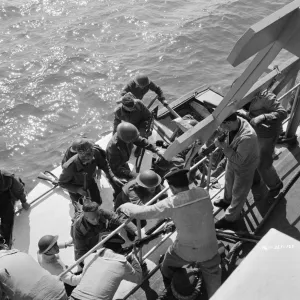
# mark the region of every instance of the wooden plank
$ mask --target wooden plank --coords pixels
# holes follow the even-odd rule
[[[212,114],[212,115],[205,119],[176,139],[168,148],[164,154],[164,159],[169,160],[175,155],[189,146],[194,140],[199,139],[204,144],[225,118],[237,110],[241,108],[251,100],[248,98],[244,98],[245,95],[264,72],[293,35],[300,27],[300,18],[298,18],[298,14],[293,14],[287,25],[281,33],[276,42],[259,52],[243,73],[238,79],[219,105]]]
[[[235,67],[266,47],[275,42],[278,38],[278,37],[289,22],[293,15],[299,16],[299,12],[300,0],[297,0],[285,6],[262,20],[249,28],[246,32],[238,41],[229,55],[227,60],[230,64]]]

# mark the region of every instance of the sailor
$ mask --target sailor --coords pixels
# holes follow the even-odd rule
[[[273,165],[273,154],[277,140],[282,130],[282,121],[287,117],[287,113],[279,101],[277,100],[276,95],[267,90],[264,90],[255,97],[250,104],[249,109],[249,116],[251,119],[250,124],[252,125],[256,132],[258,139],[260,155],[260,159],[256,175],[255,181],[259,182],[260,176],[269,189],[269,195],[272,197],[276,197],[283,186],[283,184],[276,171]]]
[[[38,261],[39,265],[50,273],[50,274],[58,276],[67,269],[67,266],[64,264],[59,255],[60,249],[73,245],[73,240],[63,243],[57,244],[58,236],[46,235],[39,239],[38,245],[39,251],[38,249],[37,256]],[[81,279],[81,275],[75,275],[69,272],[61,279],[64,283],[67,295],[69,296],[74,288],[79,283]]]
[[[139,100],[135,99],[132,93],[126,93],[120,100],[121,104],[117,106],[118,107],[114,110],[113,135],[117,130],[117,126],[123,121],[128,122],[136,126],[139,131],[141,136],[146,138],[152,134],[146,131],[151,120],[151,113],[147,107]]]
[[[2,234],[6,241],[8,245],[10,245],[11,239],[12,230],[14,221],[14,207],[15,201],[20,200],[24,209],[27,210],[29,209],[30,205],[27,201],[26,196],[24,189],[24,184],[21,179],[17,178],[11,173],[4,170],[0,170],[0,221],[1,219],[0,226],[0,234]]]
[[[143,74],[139,74],[141,75],[137,75],[134,79],[129,81],[127,85],[123,88],[121,92],[121,96],[124,96],[126,93],[131,92],[134,96],[136,98],[142,100],[145,94],[150,90],[156,93],[160,102],[165,105],[166,104],[165,97],[164,97],[162,89],[150,80],[149,77]]]
[[[83,204],[83,211],[76,214],[71,227],[71,237],[73,238],[75,255],[75,261],[80,258],[91,249],[105,236],[123,223],[122,218],[116,214],[100,208],[97,203],[88,201]],[[110,240],[107,244],[114,244],[127,243],[127,244],[134,240],[136,236],[136,227],[132,223],[128,223],[120,233],[121,238],[117,235]]]
[[[11,300],[30,300],[67,300],[68,298],[65,292],[64,285],[59,281],[57,277],[52,275],[41,267],[39,265],[29,254],[21,252],[16,249],[9,249],[4,239],[0,235],[0,297],[4,294]],[[0,299],[8,299],[4,297]]]
[[[177,269],[189,264],[194,263],[201,269],[209,297],[211,297],[221,284],[221,280],[220,257],[218,253],[218,247],[214,223],[213,211],[210,197],[207,191],[200,187],[189,189],[188,170],[184,169],[179,170],[178,169],[169,172],[165,177],[174,196],[165,199],[149,206],[141,206],[130,203],[126,203],[120,206],[118,210],[131,217],[138,219],[149,219],[170,217],[174,221],[177,231],[176,241],[168,249],[164,257],[161,270],[164,278],[165,285],[168,286],[176,270]]]
[[[136,172],[130,170],[128,163],[134,145],[151,151],[161,156],[163,155],[163,151],[147,141],[147,139],[140,137],[138,129],[132,124],[127,122],[123,122],[117,126],[117,131],[109,142],[106,149],[107,158],[112,171],[114,174],[116,176],[127,181],[137,177]]]
[[[122,280],[125,280],[137,283],[141,282],[142,278],[142,270],[137,258],[134,254],[132,254],[126,257],[115,252],[107,247],[99,250],[85,259],[85,266],[82,274],[83,276],[81,281],[71,294],[70,300],[79,300],[102,299],[113,299],[114,296]]]
[[[232,228],[232,224],[240,218],[240,214],[252,185],[254,174],[259,162],[259,148],[257,136],[251,125],[244,119],[237,117],[236,112],[225,119],[220,126],[224,131],[230,132],[226,140],[222,142],[217,139],[215,141],[215,145],[223,150],[223,152],[227,159],[225,174],[225,183],[224,198],[219,199],[214,202],[215,206],[226,209],[224,217],[216,222],[216,228]]]
[[[89,192],[91,199],[99,204],[103,204],[98,187],[94,177],[97,168],[104,171],[113,188],[117,186],[122,186],[123,184],[112,172],[107,161],[105,151],[93,143],[89,140],[83,139],[77,146],[77,154],[70,158],[63,166],[62,172],[59,178],[59,185],[69,191],[70,197],[76,209],[76,204],[82,196],[88,196],[88,192]],[[87,192],[84,188],[84,175],[86,175]]]

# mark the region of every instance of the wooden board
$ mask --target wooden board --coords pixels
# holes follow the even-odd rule
[[[235,67],[266,47],[275,42],[283,29],[287,26],[291,19],[295,19],[299,18],[299,11],[300,1],[298,0],[290,3],[262,20],[249,28],[244,35],[240,38],[236,44],[228,57],[228,61],[231,65]],[[300,37],[299,36],[299,32],[297,32],[295,37],[292,42],[298,43],[296,36]],[[294,48],[296,47],[289,46],[289,48]],[[299,47],[297,51],[299,54]]]

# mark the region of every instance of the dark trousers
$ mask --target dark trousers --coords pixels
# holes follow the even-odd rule
[[[11,198],[9,190],[0,194],[0,220],[1,218],[0,232],[6,241],[6,245],[10,246],[13,227],[14,221],[14,202]]]
[[[99,204],[100,205],[102,204],[102,200],[99,189],[95,180],[93,180],[89,182],[88,186],[88,190],[92,201],[93,201]],[[69,192],[72,202],[76,209],[76,203],[81,202],[81,201],[82,195],[75,193]],[[83,203],[79,203],[81,204]]]

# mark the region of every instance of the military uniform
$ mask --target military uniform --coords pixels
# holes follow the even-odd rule
[[[84,217],[84,213],[82,212],[77,215],[74,220],[71,229],[71,235],[73,239],[74,244],[75,258],[77,260],[91,249],[101,240],[101,236],[106,235],[120,226],[124,223],[119,216],[106,210],[100,209],[99,207],[98,211],[99,221],[98,225],[93,225],[86,221]],[[124,227],[127,233],[129,238],[134,239],[136,230],[135,226],[131,222]]]
[[[148,142],[146,138],[138,137],[136,141],[132,143],[126,143],[119,138],[118,137],[116,132],[109,142],[106,149],[106,153],[109,164],[111,169],[115,176],[128,180],[134,178],[132,173],[127,162],[129,161],[133,147],[133,145],[149,150],[156,153],[158,149],[154,145]]]
[[[273,166],[273,154],[275,146],[279,136],[282,131],[282,122],[287,116],[286,110],[282,107],[281,103],[277,100],[276,95],[266,90],[258,95],[251,103],[249,107],[249,117],[252,119],[263,114],[265,118],[264,124],[270,126],[267,127],[259,125],[254,127],[258,138],[260,157],[258,168],[259,176],[257,173],[255,181],[259,181],[259,177],[261,177],[270,190],[276,190],[282,183],[282,182]]]
[[[225,212],[225,219],[228,221],[233,222],[239,219],[242,209],[252,185],[254,174],[259,162],[259,148],[257,136],[254,130],[246,120],[238,117],[240,125],[236,132],[230,132],[228,138],[229,140],[223,151],[227,159],[225,176],[224,200],[229,206]]]
[[[8,245],[10,241],[14,220],[14,204],[16,200],[20,200],[22,203],[26,203],[26,197],[24,189],[24,185],[19,180],[14,177],[14,174],[4,171],[0,171],[0,215],[1,223],[0,230]]]
[[[122,191],[117,197],[115,200],[115,207],[114,205],[115,210],[121,205],[125,203],[131,203],[139,205],[144,205],[148,202],[156,195],[162,191],[164,187],[162,185],[158,185],[153,192],[150,191],[145,188],[140,186],[137,184],[135,179],[133,179],[123,186]],[[161,199],[167,197],[167,194],[163,194],[160,198]]]
[[[163,97],[163,93],[162,89],[151,81],[150,82],[146,87],[141,87],[134,81],[136,80],[132,80],[122,89],[121,96],[123,96],[127,93],[130,92],[138,99],[142,100],[145,94],[150,90],[154,92],[158,95],[159,98]]]
[[[134,106],[134,110],[130,111],[124,109],[123,104],[118,105],[114,112],[115,118],[114,117],[113,127],[114,125],[113,133],[115,133],[117,129],[117,126],[123,121],[128,122],[136,126],[140,132],[141,136],[145,136],[147,128],[148,125],[151,119],[151,113],[147,107],[140,101],[138,100],[134,100],[135,104]]]
[[[63,166],[69,159],[75,155],[76,155],[76,152],[74,152],[70,149],[72,149],[72,146],[70,146],[66,151],[62,160],[61,165]]]
[[[77,193],[77,189],[84,186],[84,173],[88,174],[87,175],[87,187],[90,193],[92,201],[96,202],[101,205],[102,201],[99,190],[94,178],[94,174],[97,168],[103,170],[110,181],[114,175],[111,170],[107,161],[105,151],[98,146],[94,146],[94,157],[91,163],[83,165],[78,157],[78,154],[71,157],[63,166],[62,172],[59,178],[59,185],[64,188],[68,190],[72,201],[77,202],[81,196],[81,195]]]

